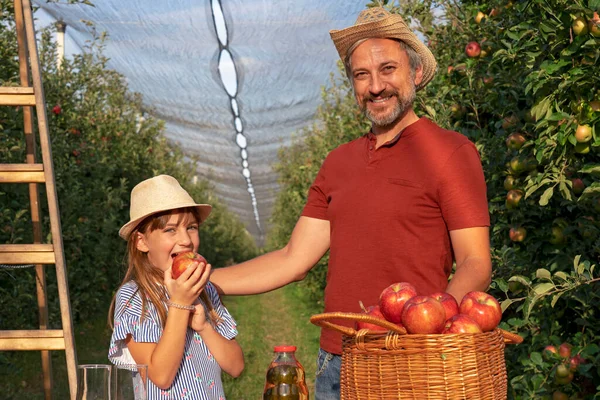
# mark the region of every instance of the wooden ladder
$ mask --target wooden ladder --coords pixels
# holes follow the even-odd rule
[[[0,330],[0,350],[6,351],[25,350],[34,350],[41,351],[45,400],[52,399],[52,374],[50,350],[65,350],[70,396],[71,400],[75,400],[77,379],[77,363],[62,237],[60,218],[47,120],[45,100],[35,34],[34,24],[30,0],[14,0],[14,6],[17,34],[20,75],[20,87],[0,87],[0,106],[22,106],[24,118],[24,133],[26,144],[26,164],[0,164],[0,184],[11,183],[27,183],[29,187],[30,208],[33,227],[33,244],[0,244],[0,264],[10,266],[35,265],[37,297],[39,312],[39,330]],[[55,264],[62,325],[62,329],[48,329],[48,316],[45,271],[45,264]],[[52,244],[43,244],[39,201],[38,184],[45,184],[50,221]],[[36,162],[36,139],[33,133],[33,106],[37,117],[37,126],[43,163]]]

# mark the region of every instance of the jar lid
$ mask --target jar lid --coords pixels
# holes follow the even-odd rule
[[[281,345],[279,346],[275,346],[274,349],[275,352],[295,352],[297,348],[295,347],[297,346],[287,345]]]

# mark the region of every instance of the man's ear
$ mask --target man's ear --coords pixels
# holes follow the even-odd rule
[[[145,253],[149,251],[149,249],[145,239],[144,235],[138,232],[135,233],[136,237],[136,248],[141,252]]]
[[[416,68],[415,72],[415,76],[414,81],[415,86],[417,86],[422,82],[423,76],[423,67],[424,66],[420,65]]]

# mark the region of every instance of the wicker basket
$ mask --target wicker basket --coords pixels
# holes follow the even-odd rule
[[[518,335],[499,329],[490,332],[475,334],[406,334],[405,329],[365,314],[345,313],[326,313],[312,316],[310,320],[313,324],[343,333],[340,387],[342,400],[405,399],[418,400],[437,399],[451,399],[486,400],[507,399],[507,378],[504,354],[505,343],[521,343],[523,339]],[[349,327],[335,324],[332,320],[346,320],[370,322],[388,328],[388,332],[363,330],[358,331]]]

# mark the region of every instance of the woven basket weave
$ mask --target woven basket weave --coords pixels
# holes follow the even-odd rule
[[[341,400],[406,399],[416,400],[451,399],[486,400],[507,399],[507,378],[504,354],[505,343],[522,343],[522,337],[498,328],[491,332],[475,334],[406,334],[405,329],[365,314],[343,313],[326,313],[312,316],[311,323],[343,333],[341,374],[340,378]],[[353,329],[330,321],[340,319],[373,323],[388,328],[387,332]]]

